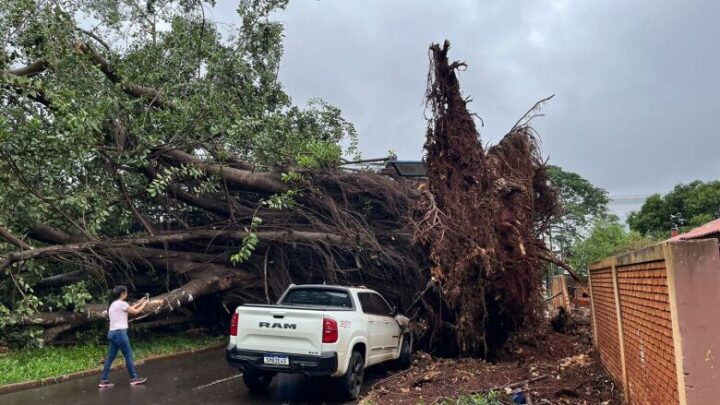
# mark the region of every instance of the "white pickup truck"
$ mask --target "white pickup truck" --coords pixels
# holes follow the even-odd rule
[[[291,285],[280,298],[277,305],[247,304],[238,307],[233,315],[230,330],[230,342],[226,349],[226,357],[229,364],[242,370],[245,384],[251,392],[265,390],[276,373],[300,373],[310,376],[328,376],[336,378],[344,395],[351,399],[357,398],[361,392],[365,367],[393,360],[399,368],[408,368],[411,363],[412,336],[408,328],[408,318],[401,315],[377,292],[363,287],[349,287],[318,285]]]

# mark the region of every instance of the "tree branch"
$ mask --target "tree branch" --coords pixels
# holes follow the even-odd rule
[[[42,223],[36,223],[31,226],[28,233],[30,237],[35,240],[49,244],[65,244],[73,242],[81,242],[87,240],[82,237],[70,234],[66,232]]]
[[[95,40],[99,43],[109,51],[111,51],[111,49],[109,45],[102,39],[98,36],[92,32],[78,27],[75,29],[80,32],[90,37]]]
[[[540,258],[548,262],[556,265],[569,272],[568,273],[572,276],[574,280],[578,282],[582,282],[581,278],[577,274],[573,268],[570,265],[563,261],[554,257],[550,254],[546,255],[542,254],[541,253]]]
[[[28,98],[47,107],[51,107],[51,102],[44,93],[35,88],[31,88],[32,92],[25,92],[25,86],[17,84],[17,83],[14,79],[21,77],[32,77],[46,70],[48,66],[44,60],[38,60],[30,65],[8,70],[0,70],[0,78],[5,82],[4,86],[12,90],[17,94]]]
[[[242,170],[207,162],[197,157],[177,149],[169,148],[162,148],[160,151],[163,155],[179,163],[187,164],[195,166],[208,173],[221,175],[228,182],[239,186],[265,192],[276,193],[286,191],[287,187],[285,184],[269,175],[264,173],[258,173]]]
[[[198,197],[188,192],[184,191],[180,185],[175,183],[167,185],[167,194],[172,197],[188,205],[202,209],[218,215],[225,216],[229,215],[229,211],[228,206],[234,202],[230,201],[226,204],[214,200]]]
[[[123,180],[121,174],[117,172],[117,181],[122,194],[127,204],[133,213],[136,218],[150,235],[154,235],[154,230],[150,223],[146,219],[137,209],[132,201],[129,196]]]
[[[9,229],[0,226],[0,237],[1,237],[10,243],[16,246],[22,250],[29,250],[33,249],[33,247],[21,239],[13,235]]]
[[[44,278],[34,283],[34,287],[45,287],[68,284],[82,279],[85,272],[82,270],[75,270],[70,272],[52,276]]]
[[[32,194],[39,200],[49,206],[69,222],[89,239],[93,239],[93,237],[82,227],[67,214],[63,211],[55,204],[49,201],[39,192],[35,186],[28,182],[21,170],[19,169],[10,155],[3,152],[0,153],[6,160],[15,174],[28,191]]]
[[[196,277],[180,287],[169,292],[151,298],[144,310],[144,314],[139,316],[135,320],[171,313],[193,302],[198,298],[230,288],[233,283],[226,279],[207,272]],[[48,327],[43,335],[47,342],[52,340],[62,333],[86,323],[106,319],[108,306],[104,304],[90,304],[81,312],[40,312],[20,319],[19,323],[26,326],[35,325]]]
[[[29,65],[20,67],[15,69],[4,70],[0,70],[0,76],[10,75],[17,76],[22,76],[31,77],[40,73],[46,70],[48,66],[47,62],[41,59],[36,61]]]
[[[103,56],[86,43],[80,43],[75,45],[78,51],[89,56],[89,57],[100,69],[110,81],[120,85],[122,90],[127,94],[137,98],[142,98],[148,100],[150,106],[171,110],[176,110],[175,104],[165,98],[160,91],[154,88],[123,81],[114,69],[108,59]]]
[[[241,240],[249,235],[248,231],[226,230],[197,229],[193,230],[130,238],[120,238],[108,241],[97,240],[40,248],[21,252],[11,253],[7,259],[0,264],[0,272],[15,263],[28,260],[67,254],[72,254],[102,249],[110,249],[161,243],[175,243],[199,240],[212,240],[221,238]],[[355,247],[358,241],[354,240],[350,237],[329,233],[305,231],[260,231],[255,233],[260,241],[275,242],[301,241],[306,242],[318,242],[351,248]]]

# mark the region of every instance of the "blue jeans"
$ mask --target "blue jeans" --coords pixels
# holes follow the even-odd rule
[[[101,377],[101,380],[108,380],[109,376],[110,368],[117,355],[118,350],[122,352],[124,356],[126,366],[131,379],[137,378],[137,375],[133,361],[132,351],[127,333],[127,329],[121,329],[119,330],[111,330],[108,334],[109,346],[108,355],[104,365]]]

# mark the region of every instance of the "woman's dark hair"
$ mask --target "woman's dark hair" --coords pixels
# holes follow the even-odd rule
[[[115,300],[119,299],[122,294],[127,292],[128,290],[126,286],[122,285],[117,286],[111,290],[110,297],[110,304],[112,304]]]

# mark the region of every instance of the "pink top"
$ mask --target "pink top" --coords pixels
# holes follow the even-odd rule
[[[126,301],[116,300],[110,306],[108,312],[110,321],[110,325],[109,329],[110,331],[128,328],[128,316],[127,309],[129,305]]]

